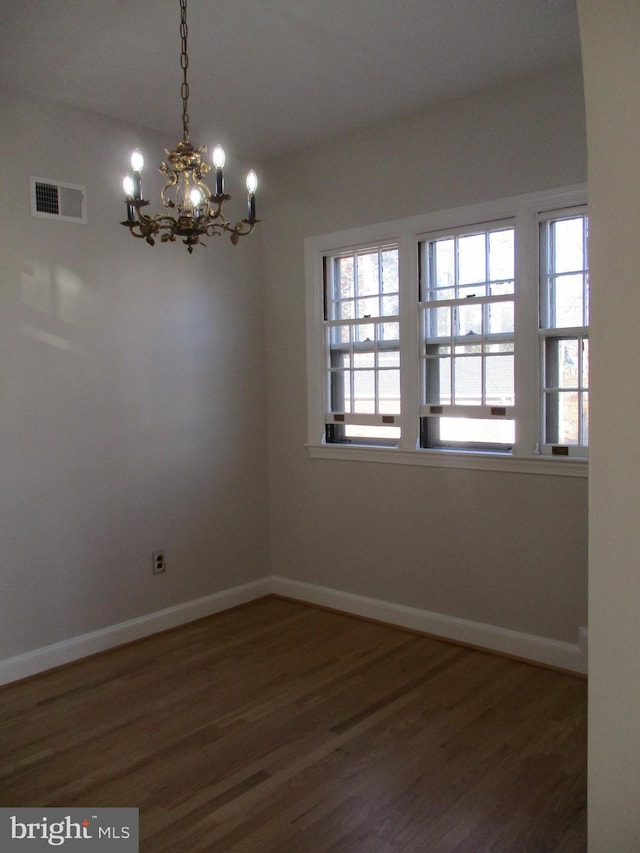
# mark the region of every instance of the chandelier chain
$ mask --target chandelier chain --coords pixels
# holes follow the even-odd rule
[[[189,86],[187,80],[187,71],[189,63],[187,48],[187,43],[188,31],[186,6],[187,0],[180,0],[181,21],[180,25],[181,47],[181,58],[180,62],[183,73],[183,81],[181,85],[181,94],[183,105],[183,112],[182,114],[184,141],[189,141],[189,119],[188,108]]]

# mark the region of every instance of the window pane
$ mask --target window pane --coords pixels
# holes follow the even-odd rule
[[[382,351],[378,353],[378,366],[382,368],[400,367],[400,353],[397,351]]]
[[[400,370],[383,370],[378,373],[379,379],[379,413],[384,414],[400,414]]]
[[[375,373],[372,369],[367,371],[355,371],[353,374],[354,398],[354,412],[359,413],[375,413]]]
[[[457,294],[457,298],[461,301],[467,300],[471,301],[475,297],[482,297],[486,295],[486,283],[475,283],[471,285],[459,286]]]
[[[514,328],[514,302],[498,302],[496,303],[489,303],[487,307],[488,319],[488,325],[487,334],[513,333]]]
[[[379,300],[377,296],[376,297],[364,298],[358,299],[358,318],[361,319],[368,317],[374,317],[379,316]]]
[[[354,329],[356,342],[374,342],[374,324],[358,324]]]
[[[377,294],[379,293],[379,271],[378,260],[379,256],[378,251],[357,255],[357,271],[358,295],[363,296]]]
[[[514,250],[514,229],[506,229],[501,231],[491,232],[489,235],[489,279],[493,281],[504,279],[509,279],[511,288],[508,292],[513,292],[514,264],[515,257]]]
[[[331,411],[336,412],[350,412],[350,398],[351,394],[350,383],[350,376],[349,372],[340,370],[332,370],[330,374],[330,389],[331,399],[330,403]]]
[[[374,368],[375,364],[375,356],[373,352],[366,352],[362,353],[358,352],[353,354],[353,367],[359,369],[370,368]]]
[[[426,403],[433,405],[451,405],[451,359],[447,357],[443,358],[438,358],[428,359],[427,364],[427,376]]]
[[[350,357],[349,353],[341,349],[332,349],[329,353],[329,367],[336,369],[350,368]]]
[[[366,439],[399,440],[401,433],[400,427],[376,426],[345,425],[345,437],[355,439],[362,438]]]
[[[397,292],[399,290],[398,267],[398,249],[389,249],[382,252],[382,293],[389,293]]]
[[[488,354],[497,353],[514,353],[514,345],[513,341],[502,341],[498,343],[490,343],[485,346],[485,350]]]
[[[337,270],[336,279],[337,291],[334,297],[336,299],[352,298],[354,295],[354,261],[353,257],[346,257],[337,259]]]
[[[454,271],[455,267],[454,260],[455,242],[453,238],[439,240],[432,244],[433,274],[431,285],[440,288],[445,288],[452,287],[455,282],[455,276]]]
[[[458,326],[457,335],[482,335],[482,305],[463,305],[458,308]]]
[[[554,279],[552,284],[551,325],[559,328],[583,326],[583,275],[562,275]]]
[[[579,360],[578,356],[579,340],[575,337],[565,339],[547,339],[546,346],[546,386],[551,389],[556,388],[577,388],[579,384]]]
[[[456,295],[454,288],[447,288],[449,287],[436,290],[429,290],[427,297],[427,301],[434,301],[438,300],[441,301],[445,300],[454,299]]]
[[[382,315],[386,316],[399,315],[399,298],[397,294],[392,296],[384,296],[382,299]]]
[[[333,326],[330,331],[331,341],[332,344],[348,344],[350,340],[350,331],[351,327],[347,325]]]
[[[442,337],[450,337],[451,333],[451,308],[446,307],[442,308],[427,309],[427,338]]]
[[[494,444],[513,445],[515,438],[515,421],[503,419],[480,419],[440,417],[439,421],[440,427],[440,441],[445,443],[490,445]]]
[[[483,234],[462,237],[458,239],[458,284],[464,284],[486,281],[485,235]]]
[[[490,285],[490,296],[509,295],[514,294],[515,285],[513,280],[508,280],[506,281],[492,282]]]
[[[579,384],[579,368],[578,345],[579,343],[577,339],[563,339],[558,342],[558,367],[557,386],[561,388],[577,388]]]
[[[553,233],[552,237],[555,250],[553,254],[553,265],[552,272],[559,273],[582,270],[585,268],[584,257],[583,226],[583,216],[575,218],[560,220],[553,223]]]
[[[378,325],[378,339],[381,341],[399,341],[399,323],[382,323]]]
[[[560,391],[546,393],[547,425],[547,442],[554,444],[567,444],[574,445],[579,443],[579,425],[580,421],[579,396],[578,391]]]
[[[355,306],[353,300],[348,300],[337,303],[338,316],[335,318],[340,320],[347,319],[353,319],[355,316]]]
[[[454,357],[454,402],[459,405],[480,405],[482,401],[482,358],[474,355],[469,357]]]
[[[486,405],[493,405],[510,406],[514,404],[514,359],[513,355],[486,357]]]

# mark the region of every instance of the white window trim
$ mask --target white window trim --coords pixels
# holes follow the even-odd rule
[[[312,237],[305,239],[305,263],[307,342],[308,452],[313,459],[360,461],[558,476],[587,477],[588,465],[587,458],[554,457],[532,454],[539,441],[538,412],[539,399],[538,388],[539,352],[537,323],[520,329],[516,318],[515,334],[533,355],[530,359],[516,360],[516,388],[528,390],[524,395],[521,390],[517,401],[520,433],[517,446],[511,454],[444,449],[426,449],[418,447],[420,366],[419,351],[419,327],[416,308],[418,243],[433,232],[507,219],[515,219],[518,236],[516,259],[516,280],[523,280],[537,269],[539,255],[536,237],[540,212],[573,207],[587,203],[586,184],[535,193]],[[350,445],[327,445],[324,440],[326,394],[325,389],[323,320],[323,257],[344,251],[345,247],[363,246],[387,241],[399,243],[401,351],[415,354],[404,359],[401,374],[402,413],[396,421],[402,427],[402,439],[398,448]],[[538,316],[538,276],[531,286],[517,293],[516,300],[528,299],[528,316]],[[531,448],[526,453],[518,448]]]

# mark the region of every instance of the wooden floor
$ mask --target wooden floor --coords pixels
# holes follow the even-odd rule
[[[586,851],[586,682],[582,679],[275,598],[270,597],[0,690],[0,806],[135,806],[140,808],[141,850],[145,853],[196,853],[200,851],[256,853],[390,853],[394,851],[446,853]]]

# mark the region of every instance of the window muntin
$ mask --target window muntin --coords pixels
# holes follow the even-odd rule
[[[540,216],[540,329],[542,372],[541,392],[542,396],[542,452],[571,454],[576,452],[584,454],[589,441],[589,385],[588,376],[589,354],[589,282],[588,259],[588,217],[585,209],[547,213]]]
[[[422,371],[421,446],[500,450],[509,450],[515,441],[515,420],[508,416],[515,405],[514,344],[515,256],[515,229],[513,224],[503,222],[467,230],[457,230],[425,239],[420,245],[421,299],[419,303],[423,360]]]
[[[398,244],[381,244],[325,257],[325,337],[327,396],[325,437],[329,443],[353,442],[364,443],[397,444],[401,432],[395,421],[400,414],[400,350]]]

